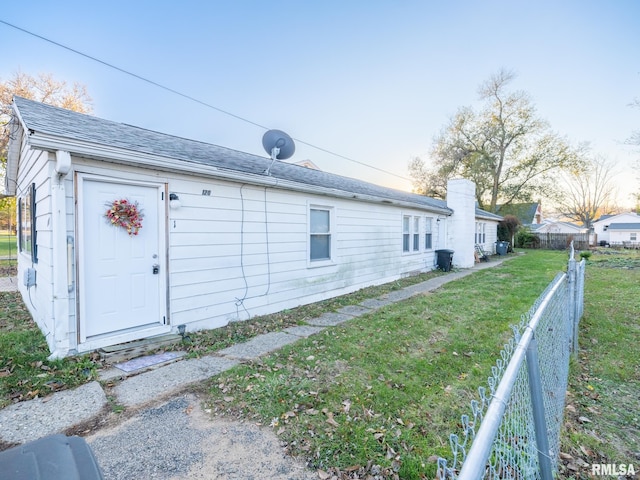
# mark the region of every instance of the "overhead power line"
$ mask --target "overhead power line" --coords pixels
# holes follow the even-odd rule
[[[4,20],[0,19],[1,23],[34,37],[81,56],[144,82],[181,97],[241,121],[269,131],[269,128],[251,120],[218,107],[145,77],[132,72],[63,44],[15,25]],[[320,151],[345,160],[364,166],[401,179],[411,181],[411,179],[340,154],[294,137],[295,141]]]

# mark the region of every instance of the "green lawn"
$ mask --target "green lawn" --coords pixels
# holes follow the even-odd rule
[[[17,244],[15,235],[10,235],[5,232],[0,232],[0,258],[5,257],[10,257],[14,259],[17,257]]]
[[[563,474],[568,477],[581,478],[591,478],[589,464],[596,463],[634,464],[636,471],[640,472],[640,380],[640,251],[614,252],[603,249],[591,256],[587,269],[585,293],[585,311],[580,327],[580,353],[577,361],[572,364],[566,414],[569,421],[563,436],[563,451],[572,456],[564,462]]]
[[[325,469],[354,470],[372,463],[386,470],[389,479],[395,468],[402,479],[434,478],[436,467],[434,457],[450,457],[449,434],[461,432],[458,426],[461,414],[470,412],[469,401],[476,396],[478,385],[484,384],[504,343],[511,335],[509,325],[518,321],[557,273],[566,266],[566,254],[553,252],[530,252],[525,255],[451,283],[432,293],[419,296],[323,332],[282,350],[255,364],[238,367],[216,379],[211,389],[211,410],[218,414],[242,415],[272,426],[294,455],[304,456],[314,468]]]
[[[239,366],[203,384],[212,414],[238,416],[267,425],[286,443],[291,454],[304,457],[312,467],[330,471],[339,478],[368,466],[380,465],[382,478],[393,478],[394,468],[402,479],[435,478],[435,456],[450,457],[448,434],[459,433],[460,414],[470,413],[469,403],[488,376],[505,341],[512,335],[508,325],[518,322],[559,270],[565,269],[567,257],[563,252],[528,251],[525,255],[448,284],[434,292],[409,299],[298,342],[252,364]],[[581,323],[579,358],[571,364],[561,478],[587,478],[589,463],[638,463],[640,421],[640,329],[638,325],[640,270],[639,252],[609,254],[594,253],[587,266],[585,315]],[[92,356],[49,362],[43,336],[32,323],[18,295],[4,292],[0,297],[0,407],[93,380],[100,363]],[[206,354],[261,333],[305,323],[307,319],[442,273],[434,272],[322,302],[243,322],[235,322],[222,329],[191,334],[192,342],[185,346],[194,355]]]

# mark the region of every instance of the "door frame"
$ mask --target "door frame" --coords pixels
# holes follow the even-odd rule
[[[168,233],[168,183],[149,180],[129,180],[106,175],[74,171],[74,200],[75,232],[76,246],[75,250],[76,290],[76,328],[78,352],[84,352],[94,350],[101,347],[113,345],[152,336],[168,333],[171,329],[169,302],[169,270]],[[84,263],[84,241],[85,237],[83,211],[84,181],[91,181],[124,185],[133,185],[147,187],[156,189],[159,197],[158,206],[158,255],[162,273],[159,277],[159,294],[158,303],[160,315],[164,318],[164,322],[156,325],[130,329],[123,331],[110,332],[83,339],[83,330],[85,326],[83,315],[85,298],[84,287],[86,280],[83,269]]]

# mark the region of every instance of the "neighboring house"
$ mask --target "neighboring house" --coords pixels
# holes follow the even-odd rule
[[[533,232],[539,234],[545,233],[560,234],[576,234],[587,233],[589,229],[568,222],[554,221],[544,221],[543,223],[538,225],[534,225],[531,227]]]
[[[317,301],[434,268],[437,249],[452,248],[454,265],[464,268],[474,265],[474,228],[484,222],[485,243],[492,243],[500,217],[475,209],[475,184],[463,179],[450,181],[446,201],[400,191],[276,160],[266,175],[271,159],[88,116],[15,97],[7,164],[7,193],[16,196],[19,209],[18,287],[32,316],[43,331],[54,358],[171,332],[184,325],[187,331],[221,327],[230,322]],[[123,199],[138,206],[129,215],[107,218]],[[114,223],[132,220],[131,233]]]
[[[496,206],[496,213],[503,217],[508,215],[512,215],[519,219],[520,223],[524,226],[534,229],[536,225],[542,224],[543,220],[541,206],[541,202],[535,202],[533,203],[507,204]]]
[[[597,220],[593,222],[593,227],[597,243],[620,244],[622,245],[626,243],[637,244],[640,242],[640,215],[632,212],[615,215],[604,215]]]
[[[636,248],[640,245],[640,222],[634,223],[614,223],[610,225],[608,230],[609,236],[609,245],[621,245]]]
[[[321,170],[314,162],[308,159],[300,161],[292,162],[291,161],[292,164],[299,165],[304,167],[313,169],[317,170]]]

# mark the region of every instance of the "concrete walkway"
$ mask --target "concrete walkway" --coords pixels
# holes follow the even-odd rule
[[[49,396],[11,405],[0,411],[0,441],[16,444],[24,443],[55,433],[63,433],[74,426],[91,421],[104,413],[110,401],[117,405],[122,405],[129,409],[135,409],[171,396],[183,390],[191,384],[205,380],[232,368],[243,361],[253,360],[297,341],[365,314],[374,312],[383,307],[438,288],[446,283],[462,278],[482,269],[494,267],[511,257],[493,257],[491,262],[476,264],[472,269],[458,270],[384,295],[380,297],[366,300],[357,305],[345,307],[333,313],[326,313],[319,317],[309,320],[305,326],[290,327],[280,332],[272,332],[257,336],[246,342],[233,345],[212,355],[196,359],[180,360],[163,366],[153,367],[142,373],[127,374],[116,367],[102,371],[99,379],[74,389],[55,393]],[[107,400],[106,388],[111,398]]]
[[[0,291],[18,291],[17,277],[0,277]]]

